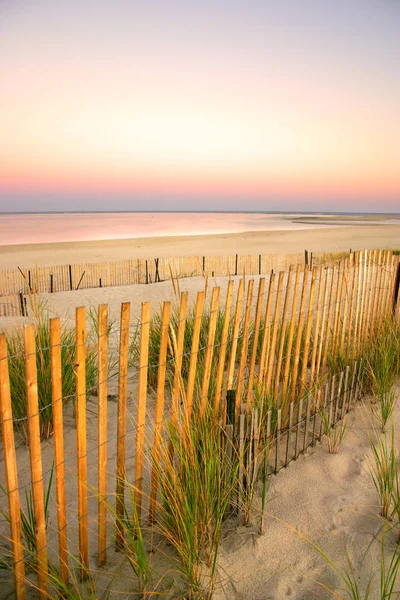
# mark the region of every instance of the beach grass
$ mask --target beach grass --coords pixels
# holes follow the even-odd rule
[[[35,331],[36,351],[37,383],[40,420],[40,434],[42,439],[48,439],[53,431],[53,424],[51,370],[50,322],[41,311],[37,318]],[[20,328],[7,337],[7,347],[9,358],[9,366],[10,386],[13,414],[19,433],[26,444],[29,440],[27,417],[27,395],[25,375],[24,331]],[[61,331],[61,346],[62,384],[63,402],[75,401],[76,380],[75,371],[75,342],[76,338],[75,329],[64,326]],[[97,345],[93,343],[87,345],[86,362],[86,383],[87,389],[95,388],[97,373]]]
[[[381,510],[381,514],[384,519],[392,519],[393,500],[397,501],[395,497],[398,481],[398,472],[397,459],[395,447],[395,439],[394,428],[392,425],[391,437],[389,441],[385,435],[376,434],[376,441],[370,437],[371,448],[373,457],[370,463],[370,472],[372,480],[379,497]]]
[[[187,585],[187,597],[191,599],[198,598],[211,598],[215,582],[217,558],[220,544],[223,520],[237,482],[238,470],[238,460],[234,453],[230,458],[225,450],[224,433],[210,411],[203,418],[198,412],[194,412],[190,425],[184,423],[177,425],[169,424],[168,437],[163,445],[161,459],[154,463],[158,471],[158,477],[160,484],[160,504],[156,519],[156,527],[162,536],[175,550],[180,560],[180,571]]]

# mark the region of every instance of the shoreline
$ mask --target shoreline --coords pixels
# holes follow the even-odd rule
[[[235,233],[156,237],[69,242],[61,242],[9,245],[0,246],[0,270],[16,268],[31,268],[41,266],[103,262],[111,262],[133,258],[146,258],[184,256],[215,256],[259,254],[294,254],[308,250],[314,252],[339,252],[366,249],[396,249],[400,247],[400,224],[386,225],[354,225],[350,224],[335,227],[327,225],[315,229],[250,231]]]

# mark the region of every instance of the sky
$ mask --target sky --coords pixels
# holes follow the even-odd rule
[[[313,210],[400,212],[400,2],[396,0],[163,0],[0,0],[0,211],[131,210]]]

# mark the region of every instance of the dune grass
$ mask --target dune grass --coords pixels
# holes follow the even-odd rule
[[[363,382],[365,392],[371,394],[375,403],[375,410],[380,420],[382,432],[386,431],[387,426],[394,409],[396,398],[396,390],[395,388],[400,371],[400,325],[395,320],[387,319],[383,323],[371,336],[364,350],[365,364]]]
[[[370,437],[370,440],[373,458],[370,462],[370,472],[372,480],[379,497],[382,517],[388,519],[392,519],[392,508],[396,482],[398,479],[398,471],[396,454],[395,450],[394,427],[392,427],[392,434],[389,442],[385,435],[377,435],[376,442]]]
[[[226,438],[219,424],[209,412],[204,418],[195,411],[190,424],[169,425],[168,436],[162,448],[161,459],[154,463],[157,469],[160,487],[160,503],[157,513],[156,528],[175,550],[180,560],[180,570],[187,584],[187,598],[211,598],[215,582],[217,559],[221,536],[222,523],[237,482],[238,462],[236,455],[229,456],[226,450]]]
[[[37,313],[35,331],[37,376],[41,439],[48,439],[53,431],[51,375],[50,326],[49,320],[45,315],[42,307]],[[23,329],[18,329],[7,337],[7,343],[11,397],[13,413],[17,428],[24,442],[28,445],[29,439],[27,417],[27,397],[25,377],[25,363],[24,334]],[[61,331],[61,344],[62,390],[64,401],[74,400],[76,387],[75,367],[76,359],[75,343],[76,337],[75,329],[64,326]],[[86,383],[88,389],[96,386],[97,372],[97,347],[96,343],[87,344],[86,359]]]
[[[324,406],[319,409],[319,416],[321,420],[323,430],[327,440],[328,452],[331,454],[337,454],[344,439],[347,429],[347,421],[346,417],[336,423],[332,423],[330,417],[328,410]]]
[[[158,363],[162,329],[162,313],[161,309],[153,314],[150,325],[148,386],[149,390],[155,390],[157,386],[158,370]],[[195,307],[193,305],[188,312],[185,328],[181,376],[183,383],[187,383],[190,365],[193,336]],[[210,313],[206,311],[202,317],[201,323],[196,375],[195,389],[200,389],[203,375],[202,367],[207,347],[207,342],[210,319]],[[175,307],[171,312],[170,325],[170,341],[167,353],[167,381],[172,382],[175,367],[173,338],[176,339],[179,322],[179,309]],[[218,354],[221,344],[224,319],[224,311],[220,309],[217,316],[216,331],[214,343],[214,352]],[[138,364],[140,351],[139,344],[139,336],[135,335],[130,344],[130,366],[134,367]],[[218,360],[213,360],[211,369],[209,393],[211,397],[215,389],[215,379],[218,364]]]

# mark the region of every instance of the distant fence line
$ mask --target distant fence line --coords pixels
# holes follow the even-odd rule
[[[351,253],[313,253],[305,250],[304,253],[267,255],[193,256],[146,259],[130,259],[112,262],[88,263],[45,266],[38,266],[27,269],[17,268],[0,271],[0,316],[26,316],[27,310],[26,295],[30,293],[49,293],[82,289],[140,284],[156,283],[175,277],[207,276],[212,277],[241,275],[261,275],[273,271],[288,270],[290,265],[303,263],[311,268],[324,262],[329,258],[351,256]]]
[[[99,306],[95,341],[86,334],[86,310],[77,307],[75,336],[70,356],[63,355],[60,318],[51,319],[49,344],[44,348],[39,347],[34,323],[24,327],[22,352],[11,354],[8,336],[0,333],[0,415],[9,512],[8,533],[2,532],[3,539],[10,539],[17,600],[25,598],[26,555],[22,546],[21,513],[22,490],[31,484],[19,485],[14,433],[28,431],[33,504],[35,509],[38,587],[44,599],[49,585],[48,557],[50,549],[59,558],[61,578],[68,580],[68,562],[73,562],[69,545],[71,533],[79,531],[79,553],[83,576],[87,577],[89,568],[89,538],[97,541],[97,558],[99,566],[106,562],[106,550],[112,543],[111,526],[119,539],[124,533],[110,516],[107,502],[115,504],[115,514],[122,519],[125,505],[125,489],[129,481],[134,481],[137,518],[153,517],[157,508],[157,479],[153,462],[148,473],[145,467],[146,447],[152,448],[153,456],[159,456],[161,440],[167,434],[166,421],[190,423],[195,411],[202,416],[208,408],[226,425],[226,435],[240,450],[247,435],[250,441],[249,452],[256,458],[261,450],[270,452],[270,470],[276,473],[322,437],[321,405],[329,414],[329,424],[335,424],[353,405],[359,397],[359,367],[364,344],[389,317],[400,319],[399,296],[399,260],[391,252],[363,251],[331,268],[314,267],[311,272],[301,267],[260,279],[257,291],[253,279],[230,282],[225,299],[220,299],[219,287],[213,288],[211,305],[205,310],[205,291],[199,291],[193,312],[188,306],[188,292],[181,293],[179,315],[175,321],[170,302],[164,302],[158,343],[154,344],[157,322],[150,319],[150,303],[143,302],[139,328],[131,324],[129,303],[122,304],[117,336],[119,340],[118,365],[112,369],[108,363],[109,349],[108,306]],[[52,531],[46,525],[43,501],[43,485],[48,474],[42,466],[40,422],[51,407],[52,413],[57,502],[57,526]],[[64,455],[63,407],[70,396],[63,396],[61,379],[67,359],[72,362],[76,391],[76,456]],[[118,407],[116,436],[112,435],[107,406],[108,381],[118,375]],[[95,393],[98,407],[98,439],[87,438],[86,398]],[[65,505],[66,462],[77,480],[77,508]],[[14,389],[16,367],[26,389],[27,413],[17,416],[14,411],[21,399]],[[98,373],[92,388],[87,382],[86,369],[90,347],[97,349]],[[52,384],[47,404],[38,404],[46,377],[38,378],[38,371],[48,361]],[[127,404],[128,387],[133,375],[138,384],[133,407]],[[88,502],[98,502],[96,526],[89,528]],[[94,452],[97,457],[97,468],[87,470],[88,455]],[[153,407],[148,401],[151,379],[157,391]],[[263,404],[266,416],[262,429],[257,412]],[[339,354],[346,363],[338,362],[338,370],[328,362]],[[127,459],[134,460],[134,473],[127,469]],[[128,433],[135,437],[135,443],[125,443]],[[251,310],[254,300],[257,304],[254,317]],[[246,417],[252,417],[249,434]],[[129,351],[134,339],[136,354]]]

